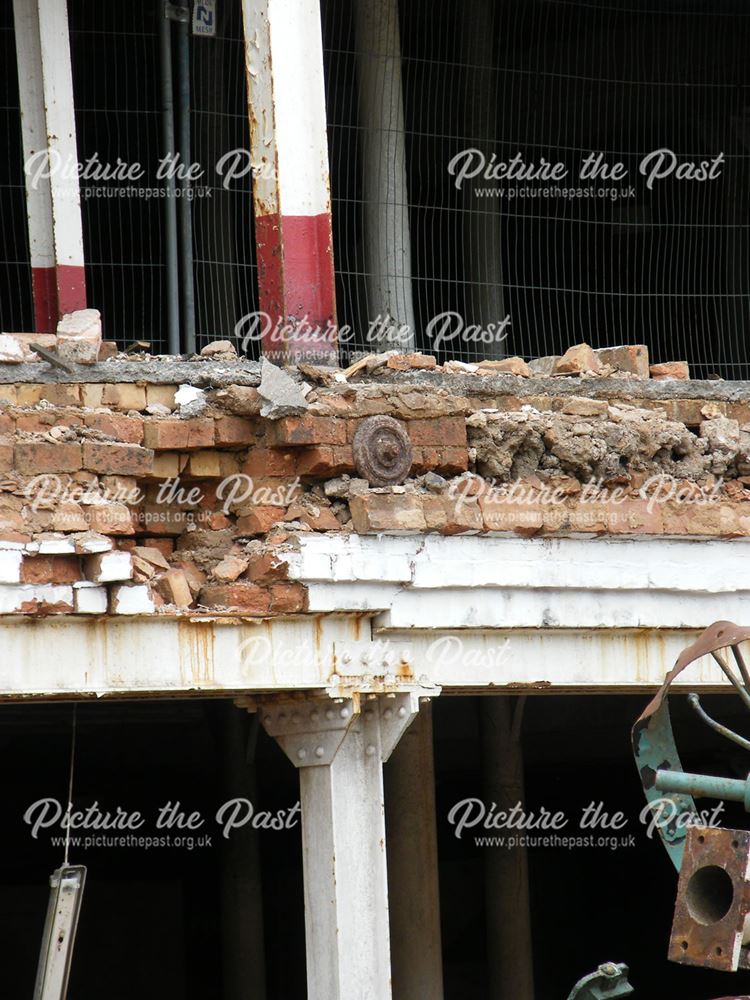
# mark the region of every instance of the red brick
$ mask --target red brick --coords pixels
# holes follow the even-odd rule
[[[26,556],[23,560],[21,566],[21,582],[28,584],[69,584],[83,579],[80,562],[78,556],[68,555],[47,556],[38,555],[34,556]]]
[[[251,420],[235,416],[222,416],[215,419],[215,441],[218,446],[246,446],[252,444],[256,441],[258,431],[257,424]]]
[[[81,445],[77,443],[63,443],[53,444],[49,442],[32,442],[16,443],[14,450],[14,466],[16,470],[24,474],[33,475],[46,472],[73,472],[82,468],[82,456]]]
[[[163,538],[147,536],[139,536],[136,543],[138,545],[147,548],[155,548],[165,557],[171,555],[174,549],[174,544],[171,538]]]
[[[0,436],[10,436],[14,435],[16,423],[14,418],[6,414],[0,414]]]
[[[221,530],[231,528],[234,524],[227,516],[219,512],[204,512],[200,519],[205,526],[211,530]]]
[[[0,443],[0,472],[9,472],[13,470],[14,466],[14,449],[12,444],[8,443]]]
[[[478,502],[482,513],[485,530],[499,532],[512,532],[524,536],[532,536],[540,532],[544,525],[542,505],[538,503],[507,500],[497,497],[480,495]]]
[[[255,582],[270,582],[282,580],[288,578],[288,564],[279,558],[277,554],[272,552],[268,552],[252,560],[243,577]]]
[[[255,506],[247,514],[238,518],[236,525],[235,534],[239,536],[264,534],[270,530],[274,525],[283,521],[285,508],[276,506]]]
[[[145,385],[130,383],[119,383],[117,384],[105,384],[102,388],[99,405],[110,406],[120,410],[144,410],[146,405],[146,389]]]
[[[271,595],[268,590],[250,583],[236,582],[232,584],[212,585],[204,586],[198,594],[198,603],[204,607],[213,608],[221,607],[237,611],[243,614],[262,616],[269,613],[271,602]]]
[[[195,519],[195,513],[189,508],[163,503],[145,503],[136,516],[136,521],[138,528],[138,534],[147,533],[157,536],[167,536],[176,537],[182,535],[191,521]]]
[[[608,527],[609,532],[615,534],[650,535],[662,533],[664,529],[661,504],[642,499],[626,499],[621,503],[609,502]]]
[[[86,414],[84,421],[86,426],[102,432],[123,443],[140,444],[143,439],[143,419],[139,417],[131,417],[120,414],[106,413]]]
[[[288,614],[302,612],[307,609],[307,600],[308,596],[306,588],[298,583],[278,583],[272,585],[270,589],[271,596],[270,609],[273,613]]]
[[[157,450],[187,450],[213,447],[214,441],[214,422],[212,418],[195,418],[183,420],[178,419],[148,420],[144,421],[144,443],[147,447]]]
[[[468,466],[468,449],[464,447],[449,447],[445,448],[435,447],[414,447],[413,455],[412,475],[419,475],[429,471],[434,471],[447,476],[457,475],[467,470]]]
[[[480,532],[484,529],[482,514],[476,498],[472,498],[441,496],[426,496],[421,498],[427,530],[433,530],[445,535],[451,535],[469,532]]]
[[[147,474],[152,470],[154,456],[153,451],[136,445],[112,443],[100,444],[88,442],[83,444],[83,465],[88,470],[106,474],[113,474],[137,476]]]
[[[652,379],[659,381],[674,379],[677,380],[689,380],[690,378],[688,362],[683,361],[677,361],[658,364],[654,364],[650,366],[650,374]]]
[[[350,497],[350,507],[354,529],[360,533],[390,532],[409,533],[425,531],[426,523],[419,497],[415,495],[401,494],[380,494],[368,493]]]
[[[603,363],[610,366],[617,372],[627,372],[645,379],[649,379],[649,355],[648,348],[644,345],[628,345],[615,347],[598,349],[595,353]]]
[[[119,503],[108,503],[101,505],[91,505],[85,508],[85,516],[90,530],[106,535],[132,535],[135,531],[132,513],[128,507]]]
[[[41,411],[31,413],[19,414],[16,419],[16,431],[35,433],[48,433],[53,426],[74,426],[83,424],[82,417],[64,411],[53,413]]]
[[[317,513],[298,504],[294,504],[288,508],[284,521],[300,521],[316,531],[336,531],[341,529],[341,524],[336,517],[330,507],[317,506]]]
[[[181,607],[189,607],[193,602],[193,596],[183,569],[171,569],[162,575],[155,584],[155,588],[168,604],[172,604]]]
[[[418,369],[434,369],[438,363],[435,356],[425,355],[418,352],[407,354],[396,354],[388,358],[387,368],[398,371],[406,371]]]
[[[437,419],[415,420],[407,422],[407,429],[413,446],[454,447],[467,447],[467,439],[465,418],[457,416]]]
[[[285,417],[274,423],[269,430],[269,443],[282,447],[317,445],[342,445],[346,443],[347,437],[346,421],[335,417],[307,415],[301,417]]]
[[[240,471],[252,477],[260,476],[295,476],[299,455],[298,451],[289,451],[260,447],[250,449]]]
[[[300,454],[297,465],[297,475],[321,478],[330,478],[348,472],[354,472],[354,460],[351,446],[341,446],[333,447],[325,445],[305,449]]]

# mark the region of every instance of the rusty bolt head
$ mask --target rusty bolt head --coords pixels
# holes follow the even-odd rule
[[[361,422],[354,436],[353,445],[354,464],[359,476],[367,480],[371,486],[384,486],[402,484],[411,470],[413,455],[410,439],[403,425],[392,417],[384,415],[368,417]]]

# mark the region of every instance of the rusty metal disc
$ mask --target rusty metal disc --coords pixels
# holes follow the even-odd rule
[[[373,486],[384,486],[402,484],[410,472],[413,460],[412,446],[408,434],[402,424],[390,416],[378,415],[363,420],[356,431],[353,442],[354,463],[358,474]]]

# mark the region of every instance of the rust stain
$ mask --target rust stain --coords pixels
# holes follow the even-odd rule
[[[186,686],[201,686],[215,683],[213,674],[214,660],[214,632],[212,623],[180,618],[178,622],[178,643],[181,679]]]

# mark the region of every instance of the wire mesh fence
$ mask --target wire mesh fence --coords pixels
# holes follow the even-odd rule
[[[253,218],[252,175],[249,165],[250,140],[245,72],[244,38],[241,3],[237,0],[222,0],[217,6],[217,29],[214,37],[193,37],[191,45],[191,76],[193,157],[206,171],[201,183],[209,194],[193,201],[194,263],[196,295],[196,336],[198,348],[213,340],[232,339],[235,327],[246,316],[258,309],[257,275]],[[261,345],[256,341],[248,340],[245,354],[258,358]]]
[[[0,128],[3,138],[0,148],[0,331],[7,332],[31,330],[33,322],[33,308],[23,167],[23,153],[12,3],[0,4]]]
[[[96,165],[91,169],[92,181],[82,179],[82,213],[89,304],[101,310],[105,320],[105,335],[124,346],[133,341],[149,341],[154,353],[167,350],[166,250],[164,200],[166,190],[161,118],[159,24],[163,4],[154,0],[102,4],[95,0],[68,0],[79,159],[84,168],[88,162],[137,166],[137,180],[96,180]],[[189,163],[180,162],[179,167],[197,166],[191,190],[196,336],[198,348],[215,339],[231,338],[235,323],[257,303],[252,224],[252,190],[249,172],[225,188],[215,168],[222,156],[236,149],[249,150],[240,0],[224,0],[218,6],[218,24],[214,37],[190,37],[191,150]],[[175,60],[173,76],[180,72]]]
[[[469,361],[518,354],[526,359],[557,354],[583,340],[595,347],[646,342],[654,361],[687,359],[696,377],[746,378],[750,373],[748,338],[748,265],[750,261],[750,64],[748,53],[750,11],[744,3],[546,0],[415,0],[397,5],[396,0],[323,0],[339,322],[352,330],[347,349],[373,349],[389,326],[395,343]]]
[[[353,351],[411,346],[467,361],[518,354],[527,359],[559,353],[583,339],[595,347],[646,342],[655,361],[687,359],[696,377],[750,377],[748,274],[750,259],[750,11],[741,0],[652,2],[648,0],[430,0],[322,0],[339,322],[342,327],[342,361]],[[230,336],[242,317],[258,309],[250,172],[225,186],[215,167],[224,154],[249,148],[240,0],[221,0],[215,37],[190,38],[192,157],[203,169],[206,195],[192,200],[197,345]],[[104,4],[91,0],[68,0],[80,160],[142,165],[141,187],[155,191],[164,185],[157,175],[161,149],[157,0]],[[161,197],[124,197],[122,181],[89,183],[83,178],[82,207],[89,300],[105,317],[105,334],[123,344],[145,338],[159,351],[166,348],[164,211]],[[33,316],[11,3],[0,4],[0,113],[6,139],[0,161],[0,329],[32,329]]]

